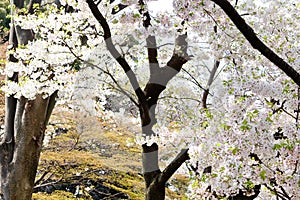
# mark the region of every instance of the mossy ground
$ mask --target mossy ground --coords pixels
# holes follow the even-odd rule
[[[61,133],[52,135],[52,139],[49,139],[41,155],[40,163],[37,178],[37,180],[44,176],[42,181],[37,185],[49,184],[57,182],[73,184],[80,186],[82,194],[78,199],[93,199],[87,192],[97,186],[86,185],[87,181],[100,183],[105,187],[127,194],[130,199],[144,199],[144,190],[145,190],[143,178],[141,175],[141,149],[135,145],[128,146],[128,141],[133,141],[135,136],[125,128],[119,127],[117,125],[89,116],[80,115],[57,108],[52,115],[48,130],[48,134],[60,132],[56,130],[61,130]],[[180,189],[175,192],[167,188],[167,196],[171,199],[182,199],[185,190],[182,183],[187,181],[186,177],[177,175],[170,183]],[[33,195],[33,199],[70,199],[74,198],[74,192],[60,191],[56,190],[50,194],[40,192]],[[107,197],[106,199],[123,199],[121,198],[111,198]],[[81,118],[76,118],[76,116],[81,116]]]
[[[52,182],[57,185],[57,181],[63,183],[67,182],[71,185],[76,184],[81,187],[82,192],[81,199],[92,199],[87,191],[92,190],[94,186],[92,185],[89,186],[85,185],[86,180],[96,183],[100,183],[104,186],[126,194],[132,199],[144,199],[144,183],[142,178],[138,173],[134,173],[134,169],[138,168],[138,148],[134,147],[128,148],[123,140],[119,138],[118,130],[109,129],[105,131],[101,126],[100,121],[94,117],[90,117],[86,116],[85,119],[75,119],[77,114],[67,111],[56,109],[51,118],[48,135],[53,134],[48,141],[41,155],[40,163],[37,178],[38,181],[42,176],[42,179],[36,188],[43,187],[43,184],[49,184]],[[33,198],[40,199],[38,198],[59,199],[59,194],[63,200],[66,195],[75,195],[67,191],[56,192],[52,194],[42,193],[34,193]],[[84,127],[78,128],[84,120]],[[136,166],[132,168],[129,167],[135,162]],[[122,169],[121,165],[122,163],[125,167]],[[124,133],[125,137],[130,137]]]
[[[133,145],[128,146],[128,141],[133,142],[135,135],[126,128],[106,121],[79,113],[75,113],[71,110],[66,110],[58,106],[54,111],[47,129],[47,134],[36,177],[35,193],[33,195],[33,200],[93,200],[91,193],[92,189],[96,192],[99,187],[105,188],[108,193],[107,197],[100,199],[123,199],[117,197],[115,193],[109,196],[109,192],[116,191],[126,195],[131,199],[144,199],[144,182],[141,173],[141,151],[140,147]],[[184,183],[187,182],[186,177],[177,175],[170,183],[178,188],[178,192],[174,192],[167,188],[167,199],[183,199],[185,191]],[[0,91],[0,125],[4,124],[4,93]],[[0,46],[0,55],[1,59],[5,59],[6,44]],[[75,196],[74,188],[78,189],[81,195]],[[4,80],[4,76],[0,76],[0,80]]]

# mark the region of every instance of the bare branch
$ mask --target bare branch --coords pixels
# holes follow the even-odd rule
[[[91,66],[96,68],[98,69],[105,74],[109,76],[116,85],[119,91],[129,98],[137,107],[138,105],[138,104],[130,94],[126,91],[121,86],[112,74],[108,71],[104,70],[100,67],[94,64],[83,59],[75,53],[71,47],[64,41],[64,45],[66,45],[73,56],[77,57],[75,58],[77,59],[83,63],[84,63]]]
[[[163,184],[167,182],[168,180],[176,171],[186,160],[190,159],[188,154],[188,150],[190,149],[182,149],[181,151],[176,157],[164,170],[160,175],[159,180],[159,182]]]
[[[197,80],[190,72],[183,68],[182,71],[188,74],[189,77],[192,78],[193,81],[191,82],[193,83],[198,87],[203,90],[204,90],[206,89],[202,86],[201,85]]]
[[[33,189],[35,189],[47,186],[52,185],[53,185],[60,182],[62,179],[61,177],[59,180],[52,182],[46,183],[39,185],[34,186]]]
[[[211,12],[207,11],[209,10],[204,9],[205,13],[212,19],[215,24],[214,28],[214,32],[216,32],[216,31],[219,26],[220,31],[221,29],[222,31],[223,32],[229,37],[233,39],[235,38],[229,34],[223,29],[221,28],[219,23],[217,21],[211,14]]]
[[[207,106],[207,98],[209,93],[209,89],[212,84],[214,80],[215,75],[220,63],[217,59],[214,64],[214,66],[210,73],[210,76],[207,84],[207,88],[204,91],[202,99],[202,104],[203,108],[205,108],[206,110]]]
[[[46,127],[48,123],[51,115],[56,103],[56,100],[58,91],[55,91],[49,98],[49,100],[47,110],[45,121],[45,125]]]
[[[110,28],[106,20],[99,10],[97,6],[94,2],[93,0],[87,0],[88,5],[94,16],[98,21],[102,27],[104,32],[104,37],[107,49],[108,49],[111,54],[116,60],[123,69],[125,72],[140,102],[145,102],[146,98],[143,91],[141,89],[138,82],[136,77],[131,68],[127,62],[124,57],[122,57],[116,48],[112,41]]]
[[[296,123],[298,123],[300,110],[300,87],[298,87],[298,95],[297,93],[298,98],[298,102],[296,116]]]
[[[298,159],[295,164],[295,165],[292,175],[295,175],[297,172],[297,170],[299,162]]]
[[[285,105],[286,101],[285,99],[281,104],[280,107],[276,108],[277,109],[272,109],[272,113],[275,114],[281,111],[282,111],[297,121],[297,118],[289,112],[284,108],[284,103]]]
[[[158,100],[165,99],[169,99],[184,100],[190,100],[195,101],[199,103],[200,103],[202,102],[197,99],[188,97],[182,97],[168,96],[163,96],[158,98],[160,99]]]
[[[236,7],[238,3],[238,0],[236,0],[235,5]]]
[[[50,171],[49,168],[49,166],[46,171],[42,174],[40,178],[36,180],[34,184],[35,186],[41,183],[43,179],[44,179],[46,175],[48,175]]]

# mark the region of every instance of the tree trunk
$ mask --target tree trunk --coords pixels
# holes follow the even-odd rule
[[[88,5],[93,15],[97,20],[103,29],[104,34],[103,35],[108,50],[125,72],[136,95],[139,101],[139,107],[142,129],[142,133],[143,137],[150,137],[156,135],[152,129],[152,128],[156,123],[155,110],[159,95],[165,89],[167,84],[181,69],[183,65],[188,61],[189,57],[187,53],[187,33],[182,30],[178,30],[179,34],[175,41],[176,47],[171,58],[165,67],[160,68],[157,59],[157,52],[155,36],[150,36],[146,38],[149,60],[150,78],[144,90],[141,89],[136,76],[129,65],[124,56],[122,56],[113,43],[110,27],[106,19],[102,14],[93,0],[87,0]],[[143,151],[143,172],[146,188],[146,200],[165,200],[165,185],[168,180],[183,163],[189,158],[187,149],[183,150],[165,169],[162,173],[160,170],[158,164],[158,145],[155,143],[148,147],[146,143],[142,145]],[[146,29],[150,24],[150,16],[148,11],[144,10],[144,4],[143,0],[138,0],[141,7],[140,11],[144,16],[143,24]]]
[[[22,97],[18,100],[12,96],[6,97],[5,102],[5,128],[3,137],[0,143],[0,173],[1,177],[0,182],[0,200],[31,200],[34,183],[45,131],[47,122],[54,107],[56,94],[56,92],[49,97],[45,99],[41,95],[37,95],[36,99],[30,101]],[[24,30],[19,27],[12,25],[10,33],[9,46],[10,49],[14,49],[19,45],[17,44],[25,45],[34,37],[31,30]],[[14,0],[13,2],[17,8],[23,8],[24,4],[24,0]],[[18,82],[18,73],[15,73],[12,78],[7,78],[11,81]],[[10,54],[8,60],[11,62],[17,62],[19,61]]]
[[[146,188],[146,200],[164,200],[165,198],[165,187],[164,183],[162,186],[158,181],[156,177],[155,180],[149,185],[150,186]]]
[[[14,142],[5,140],[3,140],[0,146],[1,154],[0,158],[1,182],[1,199],[6,200],[30,200],[31,198],[34,182],[39,160],[46,125],[49,100],[51,98],[44,99],[39,95],[34,101],[28,101],[22,97],[19,101],[18,99],[14,123]],[[13,148],[8,148],[8,147],[14,143]],[[10,155],[12,156],[5,156]]]

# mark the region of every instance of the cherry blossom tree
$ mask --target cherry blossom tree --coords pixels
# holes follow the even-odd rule
[[[27,84],[29,90],[23,91],[23,95],[18,98],[12,95],[7,95],[5,102],[5,128],[3,137],[1,138],[0,151],[0,171],[1,175],[0,186],[0,199],[30,199],[40,154],[47,122],[54,106],[56,93],[55,92],[45,98],[42,97],[42,94],[36,95],[34,99],[27,96],[30,92],[30,88],[35,87],[29,82]],[[33,40],[34,36],[31,30],[24,29],[19,26],[13,25],[10,30],[9,46],[9,50],[14,50],[19,46],[24,45]],[[6,80],[14,86],[22,81],[18,74],[18,70],[17,69],[8,75]],[[12,54],[8,54],[8,59],[10,63],[15,64],[21,61]],[[24,1],[13,1],[16,10],[20,9],[24,7]],[[33,13],[33,3],[40,3],[37,1],[30,1],[28,8],[29,12]],[[12,15],[16,11],[12,9]]]
[[[182,163],[190,158],[191,164],[190,168],[196,174],[192,189],[191,197],[198,199],[207,195],[212,198],[253,199],[260,195],[264,198],[271,198],[261,191],[267,190],[277,198],[287,199],[298,198],[299,194],[295,188],[299,187],[298,163],[299,155],[298,117],[299,97],[298,91],[299,81],[299,72],[290,63],[299,63],[296,49],[292,47],[293,42],[285,41],[280,44],[294,50],[295,55],[287,49],[288,53],[275,46],[276,52],[270,49],[257,35],[236,10],[235,7],[249,15],[256,17],[253,10],[258,9],[262,12],[266,8],[259,1],[257,5],[252,3],[236,1],[234,6],[226,1],[201,1],[197,2],[181,1],[174,1],[175,12],[179,18],[189,25],[193,28],[193,33],[198,31],[202,39],[204,35],[211,39],[209,43],[216,60],[210,71],[207,87],[204,91],[202,99],[203,110],[196,116],[200,119],[194,128],[193,142],[190,142],[189,156],[186,155],[187,150],[183,150],[174,161],[169,164],[164,171],[154,171],[150,173],[144,173],[146,183],[148,199],[160,199],[163,195],[162,189],[166,179],[161,178],[171,170],[172,174]],[[158,145],[162,139],[163,131],[157,139],[152,129],[157,120],[151,108],[155,109],[157,105],[157,100],[152,106],[151,99],[157,99],[163,90],[159,89],[160,85],[166,86],[170,79],[161,71],[159,76],[151,72],[151,65],[159,63],[151,57],[148,49],[148,58],[150,62],[150,80],[146,85],[144,91],[149,102],[148,109],[150,121],[144,125],[145,109],[140,107],[143,134],[147,137],[146,141],[142,139],[144,161],[143,168],[147,170],[147,164],[157,162],[157,154],[153,155],[158,149]],[[212,106],[208,106],[207,99],[215,76],[221,61],[227,66],[234,66],[226,70],[227,79],[223,80],[225,88],[228,87],[228,93],[222,91],[220,95],[227,95],[221,102],[213,101]],[[88,1],[90,8],[104,30],[104,36],[107,48],[122,67],[126,73],[132,71],[125,63],[121,55],[115,51],[109,31],[109,26],[101,13],[93,3]],[[263,70],[269,70],[259,64],[254,64],[253,59],[258,58],[262,63],[267,61],[252,50],[257,49],[261,54],[280,69],[271,70],[267,76]],[[270,89],[266,91],[266,83],[278,84],[277,80],[281,83],[285,82],[288,86],[280,86],[281,97]],[[135,81],[135,77],[127,74],[138,97],[140,106],[144,105]],[[300,6],[294,3],[284,4],[278,0],[278,4],[285,7],[279,9],[296,10]],[[205,35],[201,29],[205,30],[210,23],[213,31],[206,31],[211,35]],[[295,110],[295,114],[285,108],[287,100],[291,103],[289,109]],[[283,26],[277,32],[287,32],[288,27]],[[157,96],[147,96],[148,91],[155,91]],[[220,6],[226,15],[216,9],[216,5]],[[299,39],[299,35],[288,39],[295,41]],[[277,24],[272,20],[271,26],[274,30]],[[144,28],[146,20],[151,18],[144,15]],[[278,9],[275,4],[271,4],[272,9]],[[284,52],[285,55],[281,57],[276,54]],[[149,152],[145,144],[153,149]],[[252,45],[244,44],[245,39]],[[172,56],[167,66],[171,66]],[[156,163],[152,168],[159,169]],[[246,63],[250,70],[243,67]],[[148,175],[152,176],[147,184]],[[194,124],[188,124],[190,130]],[[187,137],[188,133],[184,132],[183,136]],[[203,26],[197,26],[202,23],[207,23]],[[171,134],[177,134],[168,132],[167,138]],[[180,49],[180,52],[188,52],[185,50]],[[295,12],[290,14],[295,17]],[[299,25],[293,24],[293,28]],[[249,52],[245,52],[245,46]],[[184,58],[190,58],[187,54]],[[249,22],[254,24],[255,20]],[[283,16],[279,13],[279,18]],[[150,34],[150,39],[154,36]],[[196,133],[200,131],[200,136]],[[148,154],[151,159],[147,159]]]
[[[300,106],[299,45],[299,1],[289,1],[205,0],[193,1],[174,0],[169,12],[152,13],[147,1],[124,1],[120,3],[112,1],[88,1],[68,2],[61,1],[57,7],[46,6],[41,17],[37,11],[32,15],[20,15],[15,19],[16,27],[35,32],[35,41],[20,43],[26,45],[14,50],[15,61],[7,64],[5,72],[10,78],[4,88],[16,106],[23,99],[25,108],[27,104],[38,101],[51,101],[58,91],[59,99],[68,98],[73,91],[66,90],[74,80],[74,73],[82,73],[87,67],[99,75],[95,80],[99,82],[100,91],[97,95],[103,103],[111,91],[107,88],[112,87],[126,96],[139,111],[142,134],[135,140],[143,147],[143,171],[146,188],[146,199],[165,199],[165,185],[169,178],[185,163],[191,179],[188,196],[192,199],[226,199],[295,199],[299,198],[299,115]],[[0,150],[6,152],[5,145],[11,146],[15,134],[6,131]],[[169,162],[162,171],[159,165],[159,147],[161,155],[166,154]],[[15,130],[27,130],[26,112],[21,112],[22,120],[5,120],[16,123],[24,120],[24,128]],[[15,163],[14,159],[7,160],[1,157],[1,166],[8,166],[4,163]],[[28,134],[31,142],[41,141],[38,136]],[[12,180],[5,177],[8,173],[1,168],[1,180]],[[47,121],[47,117],[41,120],[44,126]],[[17,73],[23,77],[16,81]],[[29,182],[33,184],[33,171]],[[48,103],[39,105],[46,109]],[[51,109],[46,110],[48,117]],[[1,182],[1,189],[6,184]],[[14,113],[10,119],[16,118]],[[177,151],[177,157],[172,158]]]

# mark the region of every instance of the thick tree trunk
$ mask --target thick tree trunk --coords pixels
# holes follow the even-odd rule
[[[4,135],[0,144],[0,173],[1,177],[0,182],[0,200],[30,200],[31,198],[37,169],[44,136],[45,128],[55,103],[56,93],[44,100],[41,95],[38,95],[35,100],[29,101],[22,97],[19,99],[14,98],[13,96],[7,97],[5,102],[6,106]],[[9,48],[12,49],[16,48],[18,44],[25,45],[34,37],[31,30],[24,30],[19,27],[12,25],[11,28],[9,44]],[[24,0],[14,0],[13,2],[17,8],[22,8],[24,5]],[[18,82],[18,74],[16,73],[8,80]],[[8,60],[11,62],[17,62],[19,61],[10,54]]]
[[[165,198],[165,187],[164,183],[162,186],[158,181],[159,180],[155,180],[147,189],[146,187],[146,200],[164,200]]]
[[[34,182],[38,164],[46,125],[45,123],[47,116],[49,99],[43,99],[40,95],[33,101],[28,101],[25,99],[18,100],[14,124],[15,137],[14,138],[15,142],[14,149],[6,148],[10,144],[5,140],[0,144],[1,155],[0,157],[1,163],[0,167],[1,171],[1,200],[30,200],[31,198]],[[7,156],[3,156],[12,154],[12,160]]]
[[[143,154],[143,163],[144,177],[146,185],[146,200],[164,200],[165,198],[165,189],[166,191],[165,185],[169,179],[184,162],[189,159],[188,150],[189,149],[182,149],[180,153],[173,160],[162,172],[159,169],[150,171],[145,173],[145,169],[151,169],[149,161],[151,160],[155,163],[157,161],[156,156],[150,155],[147,159]],[[145,145],[143,145],[143,151],[145,152],[146,149],[150,150],[150,149],[154,150],[159,147],[155,144],[154,144],[149,147]],[[154,152],[156,151],[151,151]]]

